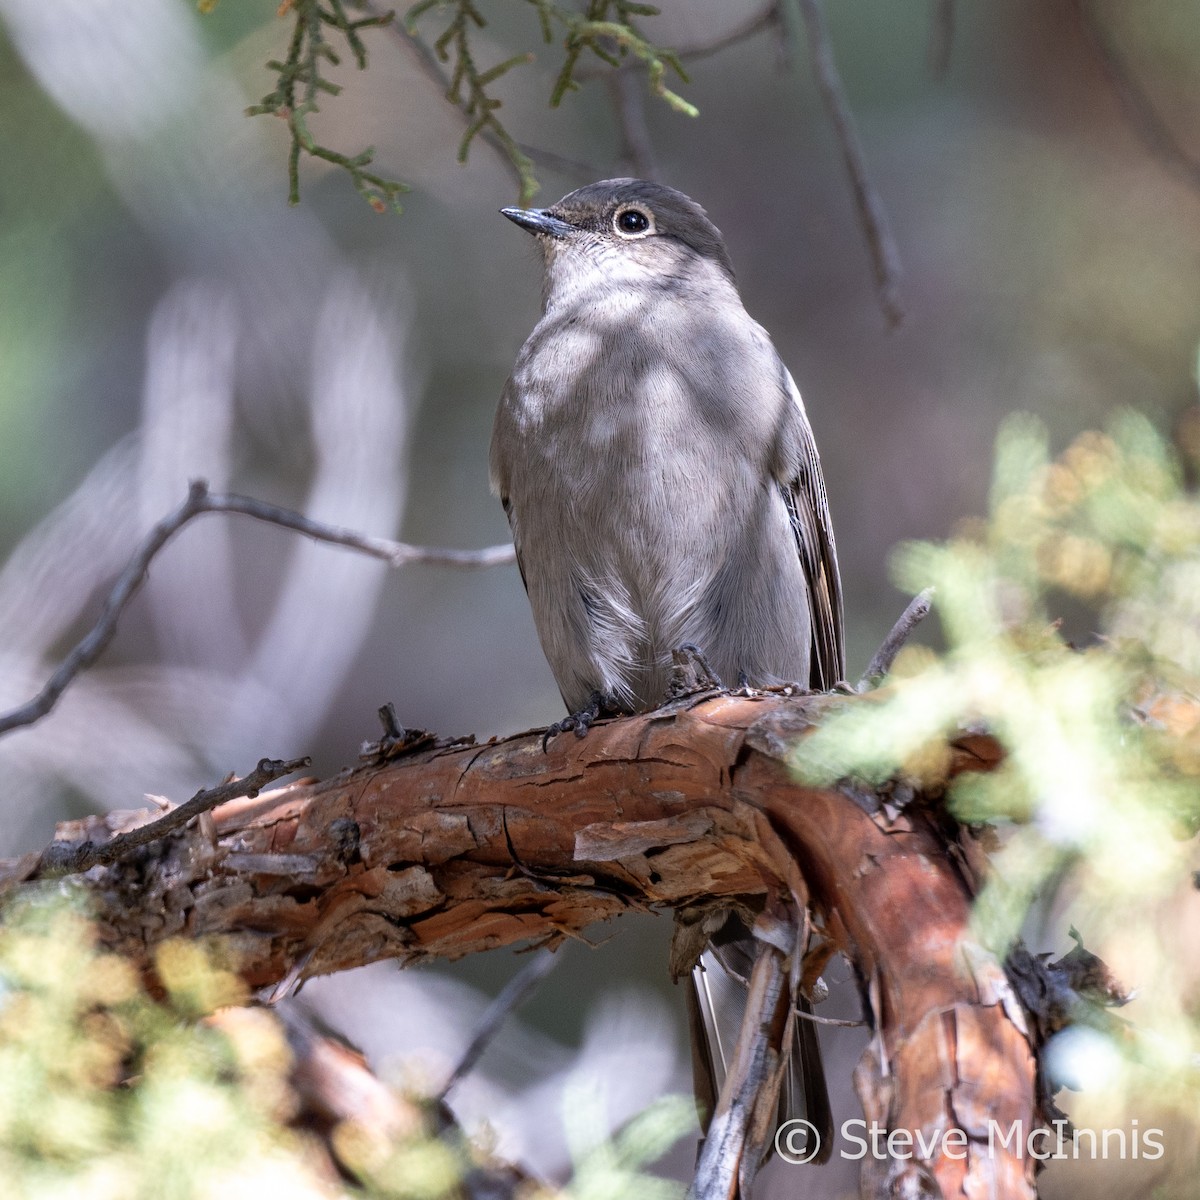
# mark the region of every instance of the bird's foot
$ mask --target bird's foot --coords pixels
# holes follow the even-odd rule
[[[700,692],[712,690],[725,690],[725,685],[713,669],[703,651],[693,643],[684,643],[672,652],[672,669],[666,699],[672,701]]]
[[[544,733],[542,745],[544,754],[551,740],[559,734],[572,730],[578,738],[585,737],[591,726],[608,706],[599,691],[593,691],[586,707],[549,726]]]

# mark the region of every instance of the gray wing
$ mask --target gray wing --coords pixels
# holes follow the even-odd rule
[[[514,434],[508,412],[514,383],[511,377],[506,381],[494,420],[492,436],[489,452],[489,472],[491,489],[499,498],[512,533],[518,568],[527,594],[528,586],[521,554],[521,546],[509,492],[509,458]]]
[[[790,517],[800,559],[809,588],[813,648],[809,684],[814,690],[827,691],[846,676],[842,591],[835,544],[823,476],[814,437],[800,394],[788,370],[780,363],[782,384],[794,403],[786,436],[785,470],[778,482]]]
[[[490,478],[492,490],[498,495],[512,533],[516,562],[524,588],[528,596],[529,590],[517,520],[514,514],[511,498],[508,492],[508,471],[506,433],[511,437],[511,431],[503,430],[504,405],[513,383],[511,379],[506,384],[500,407],[497,414],[490,451]],[[560,685],[559,690],[568,712],[573,710]]]
[[[519,540],[515,536],[515,529],[510,498],[506,495],[501,495],[500,500],[510,527],[510,532],[514,534],[514,549],[516,561],[522,582],[528,596],[528,584],[520,550]]]

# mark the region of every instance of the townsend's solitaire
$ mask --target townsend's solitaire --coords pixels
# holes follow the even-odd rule
[[[825,489],[813,434],[796,386],[765,331],[744,311],[723,237],[700,206],[675,189],[640,180],[616,178],[580,188],[545,210],[503,209],[503,214],[535,235],[546,259],[542,317],[520,352],[496,414],[490,456],[491,480],[504,505],[543,649],[571,716],[559,725],[583,734],[599,711],[645,711],[664,701],[674,649],[694,644],[725,680],[764,686],[787,682],[827,690],[844,676],[844,639],[839,575]],[[710,1106],[736,1036],[754,944],[744,924],[730,916],[696,969],[692,1029],[700,1046],[697,1092]],[[828,1113],[812,1024],[799,1019],[792,1066],[809,1077],[808,1118],[827,1126]],[[784,1091],[785,1115],[805,1115],[802,1098]]]

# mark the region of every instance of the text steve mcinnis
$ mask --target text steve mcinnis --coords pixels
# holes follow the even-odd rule
[[[930,1160],[938,1154],[954,1159],[964,1159],[970,1154],[1005,1152],[1039,1160],[1073,1159],[1158,1160],[1165,1154],[1163,1129],[1155,1127],[1140,1128],[1136,1118],[1127,1126],[1101,1129],[1073,1128],[1066,1118],[1028,1128],[1019,1120],[1006,1125],[989,1120],[986,1138],[974,1138],[959,1127],[929,1132],[887,1128],[861,1119],[849,1119],[841,1125],[841,1135],[849,1145],[840,1148],[840,1156],[854,1161],[868,1157]]]

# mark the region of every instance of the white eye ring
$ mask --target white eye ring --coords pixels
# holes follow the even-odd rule
[[[638,204],[627,204],[621,206],[614,214],[612,222],[614,232],[620,237],[627,240],[636,240],[652,235],[655,231],[653,214],[647,209]]]

